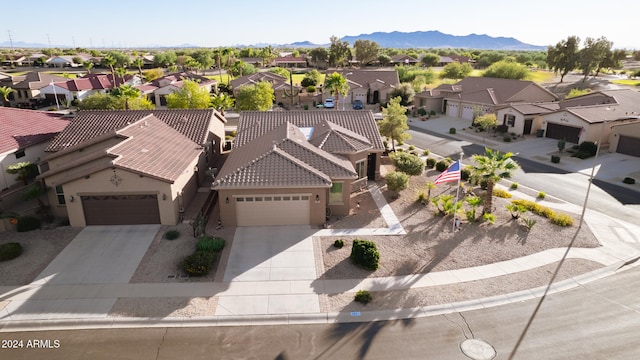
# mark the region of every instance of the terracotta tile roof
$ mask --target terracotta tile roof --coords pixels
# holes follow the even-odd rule
[[[352,165],[348,160],[331,154],[312,145],[307,141],[306,136],[300,128],[289,123],[285,123],[260,136],[244,146],[234,149],[225,163],[213,186],[215,188],[270,187],[287,186],[294,187],[317,186],[327,186],[331,183],[331,179],[348,179],[358,177]]]
[[[284,123],[290,123],[300,128],[312,128],[329,122],[360,135],[367,139],[372,145],[371,152],[380,152],[384,151],[383,143],[375,120],[372,113],[368,111],[349,110],[345,111],[335,111],[327,110],[325,111],[278,111],[260,112],[256,111],[242,112],[240,114],[237,131],[238,135],[235,140],[234,145],[239,147],[274,129]]]
[[[325,122],[314,127],[314,130],[310,139],[310,143],[321,149],[334,154],[348,154],[355,153],[373,148],[370,141],[365,137],[331,122],[325,120]]]
[[[242,86],[255,84],[261,81],[265,81],[271,83],[274,88],[281,86],[283,84],[287,84],[287,79],[277,74],[269,72],[259,72],[254,74],[248,75],[235,79],[231,81],[231,87],[235,90]]]
[[[119,143],[109,148],[105,147],[93,151],[73,161],[52,169],[39,176],[43,178],[62,173],[63,177],[56,182],[60,184],[77,179],[108,168],[117,168],[122,169],[168,182],[173,182],[186,171],[193,171],[187,167],[202,153],[202,147],[151,114],[121,129],[104,134],[99,137],[102,142],[110,138],[121,139]],[[62,151],[47,159],[53,158],[88,145],[88,141],[68,150]],[[92,165],[88,168],[86,164]]]
[[[181,82],[186,79],[191,80],[197,81],[201,86],[209,84],[217,83],[217,81],[200,75],[195,74],[191,72],[180,72],[176,73],[168,74],[160,78],[154,80],[150,83],[154,86],[160,87],[164,83],[167,81],[171,84],[178,82]]]
[[[13,80],[18,80],[12,87],[15,89],[40,89],[48,85],[52,82],[63,82],[68,80],[67,78],[46,73],[42,72],[29,72]]]
[[[361,87],[368,88],[374,83],[386,85],[386,88],[396,88],[400,83],[397,71],[395,70],[386,70],[344,70],[339,73],[345,77],[351,87]]]
[[[460,97],[469,95],[469,99],[493,99],[498,104],[513,102],[528,102],[551,101],[557,99],[557,96],[534,82],[510,79],[505,79],[485,77],[467,77],[450,87],[455,90],[458,86],[461,90]],[[486,93],[488,89],[492,89],[492,94]],[[524,91],[533,89],[535,91]],[[485,94],[481,94],[482,90]]]
[[[511,105],[512,108],[524,115],[542,114],[554,111],[560,108],[558,103],[537,103],[535,104],[527,103],[524,104],[515,104]]]
[[[0,154],[18,150],[50,139],[65,129],[70,123],[70,121],[62,119],[58,116],[45,112],[4,107],[0,107]]]
[[[54,139],[46,151],[55,152],[77,145],[83,142],[109,132],[121,129],[151,114],[161,120],[198,144],[204,144],[207,139],[211,121],[219,121],[226,122],[223,116],[214,109],[178,109],[160,110],[87,110],[79,111],[68,127]]]

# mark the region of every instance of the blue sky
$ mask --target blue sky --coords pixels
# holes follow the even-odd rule
[[[499,0],[477,1],[464,0],[448,1],[406,0],[401,1],[379,0],[268,1],[250,0],[227,1],[207,0],[124,0],[88,1],[71,3],[47,0],[7,1],[2,4],[0,43],[9,42],[9,34],[14,42],[21,42],[82,47],[136,47],[160,45],[169,46],[188,44],[210,47],[257,44],[261,43],[282,44],[306,40],[316,43],[328,43],[331,35],[342,36],[395,31],[403,32],[437,30],[451,35],[486,34],[492,36],[512,37],[529,44],[547,46],[575,34],[581,38],[606,36],[616,48],[640,48],[640,37],[636,36],[637,15],[640,10],[639,2],[631,0],[596,1],[592,0],[539,0],[527,2]]]

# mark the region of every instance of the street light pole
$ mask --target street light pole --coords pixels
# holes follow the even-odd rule
[[[589,181],[583,206],[580,218],[578,229],[580,229],[583,223],[590,192],[590,190],[594,177],[595,170],[599,153],[601,146],[602,135],[605,130],[606,125],[608,121],[604,120],[602,128],[602,131],[600,131],[594,160],[589,179]]]

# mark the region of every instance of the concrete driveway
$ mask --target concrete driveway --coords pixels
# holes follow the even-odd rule
[[[34,284],[93,284],[128,283],[151,243],[159,230],[160,225],[127,225],[123,226],[89,226],[82,230],[62,252],[51,262],[35,280]]]
[[[313,230],[307,225],[299,226],[275,226],[253,227],[237,227],[224,276],[224,281],[276,281],[299,280],[315,280],[316,276],[312,238],[311,237],[317,230]]]

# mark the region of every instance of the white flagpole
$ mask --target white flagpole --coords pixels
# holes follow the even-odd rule
[[[55,84],[54,84],[53,80],[51,80],[50,85],[51,85],[53,90],[54,96],[56,102],[56,106],[57,110],[60,110],[59,105],[59,104],[55,88]]]
[[[459,164],[458,163],[460,173],[457,185],[456,194],[456,200],[454,204],[454,215],[452,228],[452,232],[455,232],[456,223],[457,215],[457,206],[459,195],[460,186],[461,178],[462,163],[461,162],[464,154],[462,151],[460,154],[460,159],[458,160]]]

